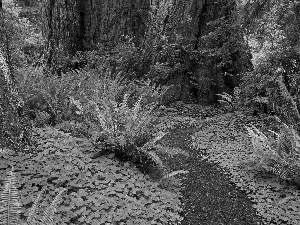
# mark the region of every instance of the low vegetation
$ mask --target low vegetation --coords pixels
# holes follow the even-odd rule
[[[197,213],[198,208],[184,208],[182,190],[188,186],[193,188],[193,183],[209,173],[209,166],[203,171],[198,171],[196,166],[206,160],[223,168],[223,175],[229,174],[236,186],[248,193],[258,214],[263,217],[266,224],[299,224],[300,152],[300,103],[299,88],[300,62],[299,39],[299,1],[283,0],[274,4],[270,1],[231,1],[227,4],[220,3],[212,5],[203,1],[161,1],[149,7],[149,19],[139,40],[135,36],[121,35],[119,43],[111,46],[107,43],[79,43],[84,51],[73,50],[75,40],[66,40],[74,35],[69,29],[75,28],[62,19],[69,9],[65,7],[59,20],[55,17],[62,2],[56,1],[53,6],[47,1],[19,1],[37,8],[37,4],[43,3],[43,26],[39,21],[38,13],[19,7],[13,0],[3,0],[0,6],[0,185],[4,186],[0,201],[0,224],[54,224],[68,225],[73,224],[166,224],[178,225],[187,223],[186,212]],[[177,147],[164,142],[167,136],[172,141],[172,131],[178,129],[193,131],[184,137],[176,136]],[[113,39],[121,33],[128,33],[130,29],[124,28],[126,32],[108,32]],[[59,24],[65,26],[64,39],[59,36]],[[215,215],[209,221],[214,224],[221,223]],[[216,214],[213,208],[207,208],[208,215]],[[194,190],[195,194],[185,197],[205,195]],[[86,30],[79,23],[80,35]],[[221,185],[209,177],[213,186]],[[186,168],[193,165],[193,175]],[[209,206],[197,204],[202,210]],[[198,219],[195,223],[207,225]],[[32,16],[31,20],[21,15]],[[187,147],[185,138],[190,138]],[[92,30],[96,27],[93,20]],[[147,9],[138,9],[139,13]],[[193,158],[193,162],[184,160]]]

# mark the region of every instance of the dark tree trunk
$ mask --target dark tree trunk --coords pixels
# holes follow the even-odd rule
[[[46,57],[48,66],[57,70],[59,70],[60,65],[60,61],[65,61],[64,57],[72,56],[77,51],[82,49],[83,43],[84,27],[82,24],[84,13],[83,7],[84,1],[78,0],[75,1],[71,0],[43,0],[42,3],[43,35],[47,40],[46,49],[47,54]]]
[[[145,33],[148,16],[149,6],[149,1],[139,0],[93,0],[89,1],[81,0],[68,0],[64,1],[60,0],[43,0],[43,33],[47,40],[48,64],[53,67],[56,64],[55,57],[64,52],[72,56],[75,52],[87,49],[93,49],[99,44],[106,44],[112,46],[118,43],[125,34],[133,38],[137,43]]]

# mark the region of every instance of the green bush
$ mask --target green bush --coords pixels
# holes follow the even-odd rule
[[[62,74],[61,78],[44,73],[43,67],[32,68],[34,67],[20,68],[18,79],[19,87],[26,105],[27,101],[29,105],[30,110],[43,110],[43,108],[49,107],[56,117],[57,122],[61,122],[65,120],[81,119],[75,113],[74,107],[70,103],[69,97],[72,96],[84,101],[87,99],[98,98],[102,98],[103,95],[110,96],[114,99],[123,89],[125,87],[120,76],[113,78],[108,72],[99,74],[94,70],[85,70],[85,69],[67,72],[66,74]],[[38,101],[40,105],[45,105],[40,107],[36,107]],[[33,103],[31,104],[32,99],[34,99]]]
[[[283,122],[279,134],[271,132],[277,136],[274,142],[270,142],[268,138],[254,126],[250,127],[246,127],[250,136],[251,136],[254,153],[254,159],[241,163],[241,165],[246,165],[249,163],[254,163],[255,167],[259,167],[267,171],[272,173],[285,180],[291,181],[297,185],[300,185],[298,177],[299,177],[299,171],[300,153],[299,144],[300,138],[296,131],[291,127],[290,127],[285,124]],[[280,122],[279,118],[276,119]]]

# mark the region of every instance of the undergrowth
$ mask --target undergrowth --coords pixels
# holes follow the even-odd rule
[[[111,99],[106,98],[98,99],[98,102],[90,101],[84,104],[82,104],[71,97],[72,101],[78,108],[78,113],[84,115],[86,123],[89,127],[94,127],[93,132],[90,136],[94,143],[98,143],[102,144],[100,151],[104,149],[109,152],[114,153],[122,160],[129,160],[132,162],[139,164],[155,176],[163,176],[167,175],[168,171],[159,157],[156,152],[159,151],[173,155],[183,152],[155,144],[167,133],[161,131],[154,133],[151,132],[153,127],[152,123],[154,120],[153,111],[157,105],[157,103],[142,105],[144,94],[141,95],[131,108],[128,103],[129,95],[125,93],[123,101],[119,103]],[[151,166],[155,166],[156,170],[152,170]],[[154,175],[157,171],[158,172],[158,175]]]
[[[254,126],[246,128],[251,138],[255,156],[259,159],[259,161],[251,160],[246,163],[251,163],[256,165],[254,166],[260,167],[265,170],[273,173],[279,177],[285,180],[289,180],[296,184],[300,186],[299,180],[300,162],[299,142],[300,138],[296,131],[291,127],[287,126],[286,124],[282,123],[281,128],[279,134],[271,131],[276,137],[273,143],[269,141],[267,137]],[[279,120],[279,118],[276,119]]]
[[[19,215],[21,212],[21,204],[19,199],[19,195],[16,186],[17,181],[13,169],[7,173],[7,177],[5,183],[4,189],[1,195],[0,208],[0,224],[4,224],[9,225],[17,224],[17,222],[21,222],[19,220]],[[41,219],[37,219],[36,210],[38,206],[38,202],[41,195],[42,195],[43,191],[40,192],[35,201],[32,207],[29,212],[27,220],[27,225],[35,225],[39,224],[50,225],[53,223],[53,214],[55,213],[58,202],[61,196],[65,189],[62,189],[55,198],[52,202],[49,208],[45,211],[43,216]],[[21,223],[24,224],[26,223]]]
[[[232,114],[217,117],[209,123],[202,126],[202,129],[193,135],[191,146],[197,149],[202,159],[213,163],[217,163],[222,168],[222,172],[229,175],[230,179],[238,187],[245,191],[253,203],[253,207],[257,210],[258,214],[262,216],[266,224],[290,224],[294,225],[299,224],[300,219],[299,214],[299,183],[297,180],[299,176],[298,155],[299,136],[293,131],[291,127],[286,126],[273,118],[272,121],[262,120],[263,124],[252,126],[247,124],[248,129],[238,129],[228,126],[228,120]],[[277,135],[267,133],[267,127],[275,126],[280,128]],[[258,130],[263,130],[264,134]],[[255,127],[263,127],[258,129]]]
[[[93,147],[87,139],[74,138],[68,134],[52,128],[41,128],[37,130],[36,138],[38,141],[36,149],[26,154],[16,154],[12,152],[1,153],[0,163],[1,167],[0,181],[4,180],[4,170],[10,167],[14,167],[17,174],[17,180],[20,182],[15,186],[20,192],[21,196],[20,201],[26,210],[31,207],[33,202],[32,197],[35,196],[37,191],[45,189],[45,197],[37,211],[37,216],[46,207],[54,196],[54,190],[58,188],[63,188],[67,189],[62,197],[62,202],[57,208],[57,213],[53,216],[54,224],[103,224],[115,222],[151,224],[175,224],[181,220],[179,213],[181,210],[178,192],[178,188],[170,191],[159,188],[159,184],[151,181],[128,163],[123,163],[115,160],[112,155],[105,157],[101,157],[94,160],[91,159],[89,153],[94,152]],[[28,215],[27,211],[20,214],[23,221]]]

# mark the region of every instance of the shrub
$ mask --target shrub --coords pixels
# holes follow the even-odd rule
[[[300,137],[293,128],[286,125],[283,123],[279,134],[273,132],[277,137],[275,142],[271,143],[266,136],[255,127],[246,127],[247,130],[251,138],[254,151],[254,155],[258,158],[249,161],[245,164],[255,162],[255,165],[262,168],[267,171],[271,172],[283,179],[290,180],[298,185],[300,185],[298,177],[300,176],[299,172],[300,152],[299,145]],[[241,163],[244,164],[245,162]]]
[[[151,133],[152,124],[154,120],[152,113],[157,104],[152,103],[143,107],[141,103],[144,97],[143,93],[131,108],[128,104],[128,100],[129,94],[125,94],[123,101],[119,103],[109,98],[110,97],[100,99],[96,102],[89,100],[85,105],[74,99],[72,99],[73,103],[78,107],[79,111],[78,113],[85,115],[85,120],[89,127],[93,127],[94,132],[91,136],[94,143],[100,147],[102,152],[98,152],[93,156],[94,158],[106,152],[114,153],[120,159],[124,161],[130,161],[138,164],[143,172],[149,173],[154,179],[160,179],[168,173],[168,170],[155,152],[155,150],[162,150],[155,144],[167,133],[159,132],[155,134]],[[164,152],[172,154],[173,153],[172,149],[166,148]]]
[[[108,72],[98,73],[94,70],[87,70],[83,69],[74,71],[67,72],[66,74],[62,74],[61,78],[45,74],[42,67],[32,68],[34,67],[29,67],[20,69],[18,78],[20,90],[26,106],[25,111],[34,111],[35,114],[39,110],[47,113],[56,118],[56,122],[61,122],[64,120],[69,120],[76,119],[80,120],[79,116],[75,114],[73,106],[70,103],[69,97],[72,96],[82,100],[83,101],[90,98],[102,98],[102,95],[110,96],[114,99],[124,87],[123,80],[120,75],[121,74],[113,76]]]
[[[74,104],[77,104],[80,114],[85,114],[86,122],[97,130],[99,136],[93,138],[97,139],[101,136],[106,136],[107,141],[114,142],[122,145],[138,143],[144,136],[148,134],[149,128],[153,119],[151,113],[156,105],[152,104],[148,109],[142,109],[141,104],[143,98],[142,94],[138,100],[131,109],[128,105],[128,99],[129,95],[125,93],[123,101],[119,103],[113,99],[112,100],[110,95],[104,95],[108,97],[99,98],[97,102],[90,100],[83,104],[78,101],[72,99]]]
[[[233,111],[238,110],[242,105],[243,104],[240,98],[240,90],[239,88],[235,88],[234,91],[234,95],[232,96],[224,92],[223,94],[216,94],[216,95],[221,97],[221,99],[217,101],[220,102],[222,104],[226,105],[224,106],[230,108],[232,112]]]

